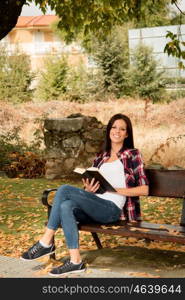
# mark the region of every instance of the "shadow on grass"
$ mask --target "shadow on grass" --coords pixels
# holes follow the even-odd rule
[[[185,253],[181,252],[173,251],[168,251],[156,249],[149,249],[140,247],[130,246],[121,246],[111,249],[107,248],[98,250],[84,251],[82,253],[83,258],[91,267],[98,268],[107,268],[121,273],[124,272],[131,272],[140,274],[142,272],[146,272],[152,274],[158,275],[160,277],[185,277]]]

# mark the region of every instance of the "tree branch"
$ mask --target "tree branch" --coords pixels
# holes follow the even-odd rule
[[[179,7],[175,1],[174,3],[175,5],[180,12],[181,14],[185,15],[185,14]]]

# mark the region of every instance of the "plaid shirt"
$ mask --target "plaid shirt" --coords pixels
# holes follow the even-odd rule
[[[143,161],[140,153],[138,149],[126,149],[128,150],[121,151],[118,153],[118,157],[122,163],[124,168],[125,175],[125,179],[126,187],[129,188],[135,187],[143,185],[149,185],[148,180],[145,174]],[[133,221],[137,221],[141,220],[141,215],[139,198],[138,196],[134,197],[126,197],[126,202],[123,208],[123,210],[120,219],[123,220]],[[93,166],[99,168],[105,162],[110,158],[110,154],[107,152],[105,152],[98,155],[97,156],[94,161]]]

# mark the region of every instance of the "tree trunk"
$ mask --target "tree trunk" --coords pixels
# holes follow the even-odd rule
[[[14,28],[21,13],[23,5],[26,3],[26,0],[1,0],[0,5],[0,40],[3,38]]]

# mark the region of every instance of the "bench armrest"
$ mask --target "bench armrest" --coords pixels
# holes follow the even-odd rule
[[[57,188],[50,188],[52,189],[48,189],[44,190],[41,198],[41,203],[42,201],[43,205],[48,206],[46,207],[51,208],[51,206],[48,202],[48,197],[49,193],[53,191],[57,191]]]

